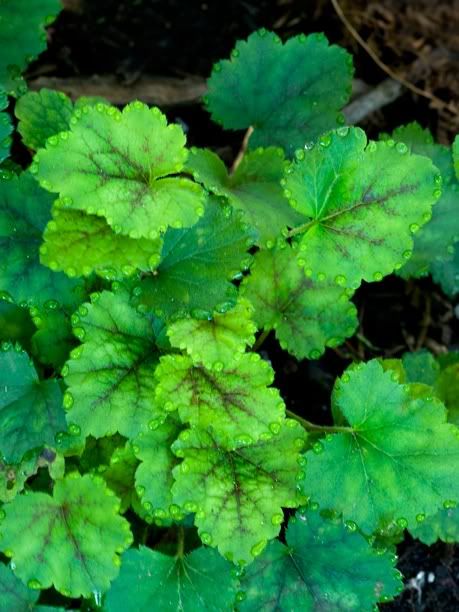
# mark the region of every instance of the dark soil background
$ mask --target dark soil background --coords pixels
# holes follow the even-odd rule
[[[55,86],[56,77],[65,92],[65,79],[72,79],[71,93],[85,93],[85,83],[94,75],[120,86],[137,87],[136,95],[142,99],[141,84],[162,77],[175,77],[189,83],[208,77],[214,61],[228,56],[236,40],[261,27],[274,30],[284,38],[302,32],[323,31],[330,41],[343,45],[354,54],[357,77],[372,88],[388,77],[345,26],[328,0],[63,0],[65,9],[49,30],[49,48],[29,69],[28,78],[32,87]],[[340,6],[351,23],[380,59],[392,70],[426,92],[422,97],[405,88],[396,101],[375,112],[361,124],[372,137],[415,119],[430,129],[438,140],[449,144],[459,128],[459,46],[459,0],[383,0],[374,3],[363,0],[341,0]],[[406,351],[427,348],[437,354],[459,346],[455,305],[428,279],[406,282],[390,276],[379,283],[364,284],[356,294],[361,323],[358,335],[337,350],[328,349],[324,357],[316,362],[306,361],[299,363],[281,350],[275,341],[269,339],[263,347],[277,372],[276,382],[291,408],[318,423],[330,422],[329,399],[334,380],[353,359],[369,359],[375,356],[398,357]],[[408,537],[398,548],[399,566],[405,577],[406,589],[394,602],[381,607],[386,610],[437,611],[459,609],[459,552],[457,546],[439,543],[429,548]],[[181,121],[187,131],[190,144],[214,148],[230,164],[240,148],[243,134],[223,131],[213,123],[197,101],[180,105],[175,98],[162,105],[170,120]],[[110,96],[110,86],[107,97],[116,103],[117,95]]]

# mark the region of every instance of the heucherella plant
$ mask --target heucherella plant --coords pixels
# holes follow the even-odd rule
[[[437,360],[428,353],[351,364],[336,381],[331,400],[332,423],[325,426],[308,421],[307,388],[302,412],[291,409],[275,386],[276,373],[261,346],[270,333],[296,360],[314,360],[354,335],[359,318],[352,297],[363,281],[376,282],[395,271],[405,277],[430,271],[442,280],[458,233],[449,221],[457,204],[452,156],[417,126],[409,126],[377,141],[369,141],[361,128],[344,125],[342,110],[351,93],[352,60],[346,51],[328,43],[323,35],[297,36],[283,43],[275,34],[261,30],[236,45],[230,59],[214,65],[205,102],[213,118],[228,129],[249,129],[248,150],[231,172],[212,150],[188,148],[184,132],[158,109],[136,101],[120,109],[99,98],[73,101],[59,91],[26,92],[14,81],[27,65],[14,46],[0,68],[3,92],[19,97],[14,105],[19,135],[33,159],[27,168],[3,164],[0,185],[0,342],[0,550],[9,563],[0,562],[0,611],[104,608],[107,612],[231,610],[371,610],[403,588],[394,550],[405,529],[425,542],[457,540],[459,487],[458,357],[454,352]],[[36,25],[52,10],[44,0],[35,5],[20,49],[37,54]],[[0,124],[11,133],[10,115],[3,112]],[[0,43],[12,35],[0,20]],[[2,19],[13,3],[0,3]],[[1,156],[7,156],[9,141],[2,140]]]

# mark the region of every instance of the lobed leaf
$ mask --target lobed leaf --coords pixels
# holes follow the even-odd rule
[[[205,216],[193,227],[181,230],[169,229],[165,236],[159,265],[152,275],[145,277],[134,291],[136,302],[145,310],[153,311],[156,315],[166,320],[176,319],[191,315],[196,318],[205,319],[212,316],[213,311],[225,312],[236,305],[237,290],[230,280],[241,277],[241,270],[249,266],[251,259],[246,250],[254,244],[255,234],[228,205],[222,205],[217,199],[211,198],[207,203]]]
[[[212,371],[196,364],[187,356],[172,355],[162,356],[155,373],[156,383],[156,404],[168,412],[178,410],[182,422],[188,422],[191,426],[214,431],[227,437],[227,443],[230,447],[236,447],[244,443],[249,444],[259,439],[262,434],[279,432],[285,413],[285,406],[277,389],[270,387],[274,378],[274,372],[267,362],[262,360],[258,354],[242,354],[238,361],[231,365],[220,363]]]
[[[439,267],[441,262],[450,260],[454,244],[459,238],[459,185],[455,176],[452,157],[450,149],[442,145],[434,143],[431,133],[427,130],[422,129],[420,125],[415,122],[395,129],[391,137],[406,144],[411,152],[428,157],[440,171],[442,178],[442,191],[441,196],[432,210],[432,217],[420,231],[414,236],[414,243],[413,254],[409,261],[403,266],[399,273],[404,278],[421,275],[429,272],[435,261]]]
[[[105,592],[118,573],[120,562],[119,554],[131,544],[132,540],[128,522],[118,515],[119,502],[112,492],[108,490],[101,479],[97,480],[87,475],[81,477],[76,473],[56,482],[52,496],[41,492],[31,492],[18,496],[4,508],[6,515],[1,525],[1,550],[13,559],[14,573],[32,589],[44,589],[54,586],[57,591],[69,597],[89,596],[95,591]]]
[[[11,568],[2,563],[0,566],[0,612],[28,612],[35,609],[35,605],[39,595],[36,590],[32,590],[23,584],[20,579],[15,576]]]
[[[55,441],[55,435],[60,431],[66,428],[65,415],[62,405],[62,394],[57,380],[53,379],[39,381],[37,373],[27,353],[15,350],[6,346],[7,350],[0,351],[0,416],[2,424],[0,432],[0,449],[5,461],[12,463],[20,462],[27,451],[41,447],[46,444],[53,446]]]
[[[207,190],[219,196],[224,196],[234,208],[242,210],[251,227],[255,228],[258,236],[257,243],[261,246],[271,245],[285,228],[294,226],[301,222],[301,217],[289,204],[280,184],[284,171],[285,158],[282,150],[274,147],[264,149],[260,148],[246,153],[234,173],[229,174],[220,158],[210,150],[192,148],[185,168],[192,173],[195,180],[203,184]]]
[[[40,258],[42,263],[53,270],[63,271],[69,276],[87,276],[94,272],[101,276],[110,280],[133,275],[137,269],[149,271],[159,263],[162,241],[158,238],[151,240],[144,238],[134,239],[124,235],[115,233],[103,218],[73,210],[57,209],[54,205],[53,218],[48,223],[43,234],[44,242],[40,247]]]
[[[251,274],[243,280],[240,293],[251,302],[255,309],[254,319],[258,327],[268,331],[274,329],[281,346],[299,359],[305,358],[316,359],[320,357],[326,346],[337,346],[354,333],[357,326],[357,312],[344,289],[329,281],[314,281],[304,276],[295,259],[296,253],[286,242],[270,250],[260,251],[255,255]]]
[[[0,47],[3,51],[0,63],[0,89],[4,89],[9,95],[23,94],[27,87],[21,76],[27,65],[41,53],[46,47],[46,36],[45,27],[54,21],[61,8],[60,0],[34,0],[31,4],[30,0],[3,0],[0,6]]]
[[[209,320],[201,319],[183,319],[176,321],[169,326],[167,332],[171,345],[182,350],[186,350],[195,364],[202,364],[208,369],[217,369],[236,360],[245,352],[246,346],[254,344],[256,327],[251,318],[254,309],[247,300],[240,299],[234,308],[225,313],[215,313]]]
[[[121,111],[101,103],[76,110],[71,120],[71,130],[48,139],[46,148],[38,152],[31,170],[36,174],[42,186],[50,191],[59,193],[63,206],[105,218],[114,231],[135,238],[156,238],[169,227],[188,227],[194,224],[204,212],[204,192],[201,187],[187,179],[174,176],[182,170],[187,156],[184,133],[178,125],[167,125],[165,116],[156,108],[151,109],[139,102],[133,102]]]
[[[194,612],[198,611],[213,612],[233,611],[233,603],[236,593],[235,581],[230,572],[230,565],[214,550],[207,548],[199,548],[184,556],[171,557],[142,546],[138,550],[132,549],[124,554],[120,574],[107,595],[105,607],[108,612],[137,612],[141,610],[156,609],[166,612]]]
[[[64,396],[64,404],[68,410],[67,420],[79,427],[85,436],[103,437],[118,432],[127,437],[133,437],[141,431],[155,415],[154,383],[153,374],[158,358],[153,330],[149,319],[137,312],[130,304],[127,292],[121,290],[116,293],[104,292],[92,295],[91,303],[84,304],[73,318],[74,333],[83,343],[74,350],[64,369],[65,379],[68,389]]]
[[[387,601],[403,588],[399,572],[393,567],[394,557],[388,553],[377,554],[360,534],[346,529],[342,523],[322,518],[318,512],[310,510],[298,513],[290,519],[286,534],[287,546],[276,540],[269,543],[263,554],[248,567],[242,579],[241,587],[244,598],[237,608],[242,612],[257,610],[264,612],[285,612],[300,609],[306,612],[321,610],[348,610],[357,612],[373,610],[376,602]]]
[[[180,430],[180,423],[174,419],[168,418],[163,424],[153,423],[149,430],[140,434],[134,442],[135,455],[141,462],[136,471],[135,476],[136,491],[141,499],[144,511],[155,517],[161,519],[169,517],[173,501],[171,491],[172,486],[174,482],[172,472],[178,461],[171,449],[172,443],[176,440]]]
[[[423,521],[410,530],[411,535],[421,541],[425,544],[430,545],[439,540],[449,543],[459,542],[459,509],[455,507],[453,508],[443,508],[432,516],[428,517]]]
[[[443,262],[441,261],[436,261],[432,263],[431,270],[432,276],[435,282],[439,284],[446,295],[453,297],[457,296],[459,293],[459,245],[455,244],[451,258]]]
[[[276,435],[266,435],[256,443],[249,445],[241,444],[232,450],[227,450],[227,442],[223,437],[197,428],[183,431],[172,447],[176,455],[183,458],[183,462],[174,469],[175,483],[172,490],[175,503],[196,513],[195,522],[204,543],[218,547],[219,552],[236,563],[245,564],[261,553],[269,539],[276,537],[283,519],[282,507],[297,507],[303,500],[297,490],[297,479],[302,476],[299,462],[299,453],[304,444],[305,432],[296,421],[288,420]]]
[[[304,223],[290,233],[300,235],[298,262],[308,276],[333,280],[340,285],[357,288],[362,280],[370,281],[379,280],[401,266],[412,255],[413,243],[412,234],[431,218],[431,208],[440,195],[441,176],[429,159],[409,153],[406,145],[392,141],[367,143],[365,133],[359,128],[344,127],[321,137],[319,144],[308,150],[298,152],[297,159],[286,172],[285,191],[292,206],[304,216]]]
[[[81,300],[83,292],[81,282],[53,272],[40,264],[38,251],[43,231],[50,215],[52,197],[40,188],[29,173],[25,173],[7,180],[0,180],[0,246],[3,256],[0,265],[0,289],[7,292],[18,302],[24,301],[39,306],[48,300],[56,300],[65,305],[76,305]]]
[[[69,97],[62,92],[44,88],[37,92],[30,91],[20,97],[15,106],[15,115],[18,120],[18,130],[25,145],[34,150],[44,147],[48,138],[68,129],[73,112],[73,104]]]
[[[208,85],[207,107],[213,119],[228,129],[240,129],[255,128],[249,144],[254,147],[274,145],[283,147],[289,156],[306,142],[313,140],[322,133],[338,125],[342,120],[338,112],[348,100],[351,90],[351,81],[353,72],[351,56],[342,48],[329,44],[323,34],[300,35],[289,39],[283,45],[277,34],[260,30],[249,36],[248,41],[238,41],[229,59],[215,64]]]
[[[351,367],[334,386],[333,401],[335,407],[344,417],[348,424],[341,432],[328,436],[315,444],[313,450],[306,452],[307,470],[303,485],[304,494],[312,496],[322,507],[343,513],[344,520],[354,522],[367,534],[395,523],[400,528],[413,527],[426,516],[434,513],[443,505],[459,498],[459,486],[456,476],[459,465],[459,438],[456,427],[446,422],[446,409],[430,392],[428,387],[416,390],[413,385],[402,385],[397,382],[399,374],[385,371],[378,361],[374,361]]]

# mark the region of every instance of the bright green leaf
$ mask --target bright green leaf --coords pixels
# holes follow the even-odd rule
[[[112,492],[108,490],[102,480],[96,480],[87,475],[82,477],[75,473],[55,483],[53,496],[40,492],[29,492],[19,496],[3,508],[7,514],[0,527],[2,536],[0,546],[1,550],[11,556],[15,566],[14,572],[23,582],[36,589],[45,589],[53,585],[61,593],[69,597],[90,596],[94,591],[105,592],[118,573],[120,562],[119,554],[131,544],[132,540],[128,522],[118,515],[119,502]]]
[[[410,151],[418,155],[428,156],[440,171],[442,178],[442,195],[432,210],[432,217],[420,231],[414,237],[413,255],[400,271],[400,275],[406,278],[410,276],[418,276],[429,271],[434,262],[450,260],[452,246],[459,237],[459,185],[454,173],[453,162],[450,149],[442,145],[435,144],[429,131],[422,129],[418,123],[412,123],[396,129],[392,134],[392,138],[407,145]]]
[[[42,263],[53,270],[63,271],[69,276],[87,276],[94,272],[111,280],[134,274],[137,269],[148,271],[156,266],[160,260],[161,239],[150,240],[145,238],[135,239],[114,232],[104,219],[75,210],[54,209],[52,219],[44,230],[44,243],[40,248],[40,258]]]
[[[108,486],[116,495],[120,500],[120,513],[126,512],[130,506],[135,495],[134,482],[134,477],[138,462],[131,446],[128,442],[124,447],[116,448],[111,456],[109,465],[107,469],[103,471],[102,475]]]
[[[137,312],[129,303],[129,295],[123,291],[115,293],[105,291],[100,294],[93,295],[91,302],[83,305],[73,319],[75,334],[83,343],[73,351],[65,367],[65,379],[68,389],[64,396],[64,404],[68,410],[67,421],[76,424],[86,436],[102,437],[118,432],[127,437],[134,436],[147,427],[148,422],[155,416],[154,390],[155,386],[153,375],[158,356],[154,341],[154,335],[150,320]]]
[[[410,530],[411,535],[429,546],[439,540],[449,543],[459,542],[459,508],[443,508],[434,515],[423,519],[420,523]]]
[[[291,231],[300,235],[298,263],[305,268],[306,275],[315,278],[323,276],[344,286],[358,287],[362,279],[368,281],[381,280],[384,276],[401,267],[404,261],[411,256],[413,245],[412,234],[430,218],[432,206],[440,195],[437,170],[429,159],[409,153],[406,145],[396,147],[395,142],[368,142],[362,129],[344,127],[321,137],[319,144],[299,155],[299,159],[286,171],[285,190],[293,207],[304,215],[304,224]]]
[[[266,149],[259,149],[245,154],[241,162],[233,174],[228,175],[226,168],[220,158],[210,150],[202,149],[192,149],[187,164],[187,169],[192,173],[195,180],[201,183],[211,192],[217,195],[226,197],[232,206],[243,211],[248,222],[257,230],[258,238],[258,244],[263,245],[269,244],[281,235],[282,230],[287,227],[293,227],[302,221],[300,215],[292,209],[284,195],[280,182],[283,176],[285,159],[281,149],[271,147]]]
[[[285,243],[270,250],[261,251],[256,254],[250,276],[244,279],[241,288],[241,294],[249,300],[255,308],[254,319],[259,327],[268,330],[274,329],[281,346],[299,359],[305,358],[316,359],[320,357],[326,346],[336,346],[353,334],[357,325],[357,312],[355,307],[350,301],[343,288],[329,281],[313,281],[305,276],[299,267],[295,258],[296,252]]]
[[[238,41],[231,55],[231,60],[222,61],[215,65],[208,83],[208,97],[207,106],[213,118],[228,129],[238,129],[255,128],[249,144],[254,147],[274,145],[283,147],[290,156],[298,148],[302,148],[305,142],[313,140],[321,133],[338,125],[341,118],[337,112],[346,104],[350,94],[353,70],[351,56],[342,48],[329,44],[324,34],[301,35],[291,38],[283,44],[276,34],[262,30],[252,34],[247,41]]]
[[[298,462],[301,449],[304,444],[305,432],[296,421],[287,420],[277,435],[267,436],[250,446],[242,445],[230,451],[224,449],[228,442],[214,434],[198,429],[185,430],[173,446],[174,452],[185,460],[174,469],[175,483],[172,490],[175,502],[185,508],[196,510],[195,522],[203,542],[218,547],[219,552],[236,563],[248,563],[261,553],[267,541],[278,534],[283,520],[282,507],[296,507],[304,500],[298,493],[298,480],[302,475],[301,468]]]
[[[44,188],[60,194],[64,206],[104,217],[114,230],[134,238],[155,238],[169,226],[186,227],[193,225],[204,212],[204,192],[201,187],[187,179],[174,176],[181,171],[187,156],[183,131],[178,125],[167,125],[165,116],[156,108],[151,109],[139,102],[133,102],[121,112],[114,107],[101,104],[76,110],[71,120],[71,130],[48,140],[46,148],[37,153],[32,169]]]
[[[0,352],[0,413],[2,425],[0,432],[0,449],[7,462],[18,463],[26,452],[46,444],[53,445],[55,434],[66,427],[65,416],[62,406],[62,394],[57,380],[50,379],[40,382],[34,367],[26,353],[11,349]]]
[[[417,516],[432,514],[446,502],[459,499],[459,483],[457,477],[459,466],[459,438],[456,428],[446,422],[446,412],[443,405],[429,394],[412,392],[412,385],[402,385],[395,381],[399,377],[390,371],[385,372],[377,360],[349,368],[334,387],[333,403],[350,425],[342,431],[320,441],[306,454],[307,470],[303,485],[304,492],[323,507],[343,513],[343,519],[355,522],[364,532],[369,533],[395,523],[401,528],[415,526]]]
[[[406,375],[406,382],[413,383],[421,383],[432,386],[434,385],[440,371],[440,367],[432,354],[426,350],[409,353],[405,353],[402,358],[402,362]]]
[[[194,364],[188,356],[168,355],[161,358],[155,373],[157,383],[156,392],[156,404],[168,411],[178,410],[182,422],[189,422],[192,427],[199,427],[205,430],[209,428],[227,436],[229,445],[239,446],[244,443],[251,443],[270,431],[279,432],[285,413],[285,406],[277,389],[270,387],[274,378],[274,372],[268,363],[255,353],[241,355],[238,361],[231,365],[220,363],[213,371]]]
[[[44,147],[48,138],[68,129],[73,111],[73,105],[70,99],[63,93],[58,91],[46,89],[42,89],[38,92],[28,92],[19,99],[15,107],[15,114],[19,121],[18,126],[18,130],[25,145],[34,150]]]
[[[236,593],[236,585],[231,573],[231,566],[214,550],[207,548],[199,548],[182,557],[171,557],[142,546],[138,550],[132,549],[124,554],[120,574],[107,595],[105,609],[109,612],[138,612],[142,610],[159,610],[163,612],[230,612],[233,608],[233,604]]]
[[[229,281],[241,275],[241,269],[248,267],[251,259],[247,251],[254,242],[255,237],[253,231],[242,222],[240,213],[234,213],[230,205],[222,205],[217,199],[210,199],[207,204],[205,216],[192,228],[180,230],[171,229],[166,233],[159,266],[151,276],[145,278],[134,292],[139,303],[145,308],[166,319],[179,318],[190,314],[195,317],[207,319],[215,310],[224,312],[236,304],[237,288]]]
[[[38,186],[30,174],[24,172],[21,176],[5,180],[0,180],[0,247],[2,254],[0,265],[0,289],[9,293],[18,302],[24,301],[37,304],[53,299],[65,304],[73,304],[78,303],[82,295],[81,283],[60,273],[55,273],[40,264],[38,251],[42,237],[42,233],[49,218],[52,197]]]
[[[247,300],[240,300],[233,309],[223,314],[215,313],[210,320],[202,319],[182,319],[170,324],[167,333],[172,346],[187,351],[194,363],[202,363],[209,369],[233,362],[245,351],[247,345],[252,345],[255,340],[254,334],[256,327],[251,318],[254,309]]]
[[[245,597],[239,607],[240,612],[289,612],[296,610],[311,612],[322,610],[345,610],[359,612],[372,610],[376,602],[390,600],[402,587],[400,575],[393,566],[393,558],[389,553],[377,554],[359,533],[348,531],[341,522],[332,522],[321,517],[318,512],[308,511],[290,519],[286,534],[287,546],[276,540],[270,543],[262,555],[245,572],[240,585]]]
[[[0,566],[0,612],[28,612],[35,609],[35,604],[39,595],[36,590],[32,590],[23,584],[20,579],[15,576],[11,568],[2,563]]]
[[[36,58],[46,47],[46,37],[45,26],[51,23],[62,7],[59,0],[14,0],[3,0],[0,6],[0,47],[2,51],[2,56],[0,62],[0,89],[6,90],[8,94],[16,95],[25,91],[26,87],[21,75],[31,60]]]
[[[180,424],[169,417],[165,422],[158,426],[158,423],[153,422],[149,430],[140,434],[136,439],[134,445],[136,457],[141,461],[135,475],[136,489],[140,496],[145,511],[157,518],[163,519],[169,516],[172,503],[171,489],[174,482],[171,470],[177,465],[178,460],[171,450],[172,443],[176,440],[180,430]]]

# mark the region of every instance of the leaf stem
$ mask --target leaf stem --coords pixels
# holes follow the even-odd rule
[[[177,550],[176,557],[181,559],[184,555],[185,534],[184,529],[182,525],[181,524],[178,528],[178,535]]]
[[[341,432],[348,432],[353,431],[351,427],[343,426],[333,426],[319,425],[312,423],[288,409],[286,411],[287,416],[298,421],[306,430],[313,431],[328,433]]]
[[[264,330],[257,339],[254,344],[251,351],[255,352],[259,350],[259,349],[263,344],[269,335],[271,331],[269,328],[268,330]]]
[[[306,232],[309,228],[316,224],[317,224],[317,220],[313,220],[308,222],[290,230],[286,235],[286,238],[290,238],[295,236],[296,235]]]

